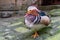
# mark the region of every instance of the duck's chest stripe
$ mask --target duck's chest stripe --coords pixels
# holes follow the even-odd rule
[[[41,18],[40,16],[35,17],[37,18],[35,22],[34,23],[34,24],[38,24],[40,22]]]

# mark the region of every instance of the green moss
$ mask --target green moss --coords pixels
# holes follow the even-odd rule
[[[21,33],[29,32],[28,31],[30,30],[28,29],[23,27],[19,27],[14,30]]]
[[[60,9],[54,9],[50,11],[49,14],[52,16],[60,16]]]
[[[56,36],[49,37],[46,39],[44,40],[60,40],[60,33],[58,34],[54,35]]]

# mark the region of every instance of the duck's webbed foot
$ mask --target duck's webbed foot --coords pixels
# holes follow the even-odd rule
[[[33,38],[37,38],[39,36],[37,32],[35,32],[32,36]]]

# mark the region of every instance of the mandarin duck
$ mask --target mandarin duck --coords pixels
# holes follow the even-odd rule
[[[38,24],[43,24],[47,26],[50,24],[50,19],[44,12],[39,10],[34,6],[29,6],[27,10],[27,12],[25,16],[24,15],[25,19],[25,23],[28,28],[35,28],[35,35],[34,33],[33,38],[35,38],[39,36],[36,29],[37,29],[37,25],[36,27],[33,25]]]

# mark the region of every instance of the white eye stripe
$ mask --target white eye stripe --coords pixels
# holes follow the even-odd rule
[[[29,6],[27,10],[27,11],[34,10],[40,11],[34,6]]]

